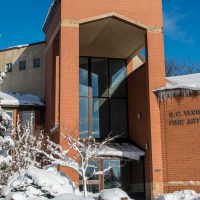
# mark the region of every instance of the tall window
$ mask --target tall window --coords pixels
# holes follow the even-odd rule
[[[19,61],[19,70],[25,70],[26,68],[26,61]]]
[[[6,72],[12,72],[12,63],[7,63],[6,66]]]
[[[35,128],[35,112],[33,111],[22,111],[22,126],[24,127],[28,125],[28,122],[32,127],[34,131]]]
[[[111,132],[113,135],[122,134],[124,135],[121,137],[127,137],[127,102],[126,79],[126,65],[125,60],[117,59],[93,58],[84,57],[80,57],[79,80],[79,124],[79,134],[80,138],[86,138],[89,136],[96,138],[105,138]]]
[[[41,59],[39,58],[34,58],[33,61],[33,68],[37,68],[40,67],[41,61]]]

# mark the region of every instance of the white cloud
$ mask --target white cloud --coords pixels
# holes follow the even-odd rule
[[[166,13],[165,11],[164,16],[164,30],[166,35],[170,37],[170,38],[174,40],[178,40],[185,43],[190,44],[192,44],[194,41],[192,37],[187,33],[187,31],[182,28],[181,23],[187,16],[184,14],[177,13],[175,10],[174,12]]]

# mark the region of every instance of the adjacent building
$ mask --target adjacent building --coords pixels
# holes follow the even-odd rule
[[[91,162],[102,170],[111,162],[115,166],[109,174],[96,176],[88,182],[88,191],[96,192],[104,188],[120,187],[128,192],[130,196],[150,199],[161,193],[182,189],[194,189],[200,192],[200,151],[198,147],[200,130],[199,87],[199,74],[180,77],[165,78],[165,72],[163,38],[162,5],[161,0],[150,1],[146,0],[137,1],[133,0],[81,0],[77,1],[71,0],[54,0],[51,6],[43,27],[46,37],[46,42],[14,47],[0,51],[0,69],[6,71],[7,76],[2,87],[0,104],[10,113],[12,109],[16,115],[21,113],[21,118],[26,122],[34,111],[34,123],[43,126],[52,139],[61,145],[65,145],[60,133],[66,133],[65,129],[75,130],[75,137],[84,138],[92,137],[101,140],[105,138],[110,134],[120,136],[108,149],[105,157]],[[64,172],[82,188],[78,175],[73,170],[59,168]],[[187,81],[194,80],[193,84]],[[115,157],[111,152],[115,151]]]

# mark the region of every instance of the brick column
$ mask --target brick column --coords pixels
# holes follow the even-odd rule
[[[162,160],[161,131],[160,112],[159,105],[157,101],[156,97],[153,92],[154,89],[159,88],[165,85],[165,71],[164,56],[163,33],[159,32],[147,32],[146,42],[147,62],[147,84],[148,92],[147,96],[148,100],[149,132],[149,143],[150,165],[150,188],[152,196],[154,197],[163,192],[163,167]]]
[[[78,25],[76,26],[68,26],[66,25],[61,27],[60,36],[60,132],[66,135],[66,127],[70,130],[75,129],[75,136],[78,137],[79,112],[79,29]],[[74,181],[76,182],[78,181],[78,177],[77,173],[73,170],[64,168],[66,169],[60,169],[64,172]],[[66,142],[63,142],[63,138],[60,136],[60,144],[64,146],[66,145]],[[74,152],[72,150],[71,154],[72,158],[74,156]]]

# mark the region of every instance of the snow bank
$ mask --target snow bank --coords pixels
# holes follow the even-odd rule
[[[100,195],[100,197],[104,200],[121,200],[121,198],[127,198],[127,200],[131,200],[130,197],[126,194],[127,193],[118,188],[113,188],[115,189],[106,189],[101,191],[99,195]]]
[[[84,197],[72,194],[63,194],[65,195],[61,195],[51,200],[94,200],[94,198],[89,198],[91,197],[87,198],[84,198]]]
[[[2,189],[2,196],[7,196],[5,197],[9,200],[12,195],[12,199],[14,195],[18,195],[25,196],[25,198],[32,197],[46,196],[48,195],[54,197],[63,194],[67,193],[74,194],[80,194],[79,190],[77,188],[73,182],[66,176],[57,171],[53,170],[49,170],[39,169],[35,167],[31,166],[26,170],[24,170],[19,174],[14,175],[16,176],[11,177],[9,181],[7,186]],[[20,191],[22,193],[20,193],[16,191]],[[13,193],[16,192],[18,193]]]
[[[181,191],[177,191],[173,193],[165,194],[160,196],[155,200],[200,200],[200,194],[199,194],[192,190],[185,190]]]

